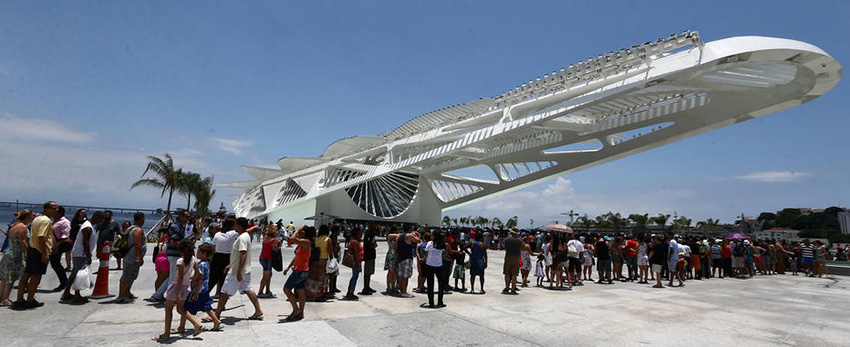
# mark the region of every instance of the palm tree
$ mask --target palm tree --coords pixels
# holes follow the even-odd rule
[[[457,226],[459,225],[458,222],[458,218],[452,218],[453,225]]]
[[[448,226],[452,225],[451,224],[451,218],[448,216],[444,216],[442,219],[442,224]]]
[[[510,218],[509,218],[504,227],[508,229],[515,228],[517,227],[518,216],[514,216]]]
[[[594,223],[593,219],[590,219],[587,214],[585,214],[577,218],[577,222],[581,224],[585,228],[585,232],[589,232],[590,227],[592,227]]]
[[[652,218],[653,222],[654,223],[660,227],[662,233],[664,232],[665,226],[670,217],[670,214],[665,214],[659,213],[657,216]]]
[[[497,217],[494,217],[491,221],[491,226],[494,228],[501,228],[501,227],[503,224],[501,220]]]
[[[716,230],[720,220],[708,218],[707,220],[697,222],[696,227],[701,231],[705,233],[710,233],[715,231]]]
[[[161,198],[168,192],[168,201],[166,214],[170,214],[170,210],[172,198],[174,191],[179,188],[180,182],[180,178],[182,175],[182,169],[174,169],[173,160],[169,153],[164,153],[165,160],[154,156],[148,156],[149,162],[141,177],[145,177],[148,172],[151,172],[153,177],[143,178],[132,184],[130,188],[131,189],[141,186],[146,186],[161,189]]]
[[[194,193],[196,199],[195,204],[195,211],[202,216],[208,215],[209,208],[209,204],[213,197],[215,196],[216,190],[212,189],[214,178],[212,177],[204,177],[198,184]]]
[[[689,227],[690,227],[691,223],[692,223],[692,219],[689,219],[683,216],[682,216],[673,221],[674,225],[673,225],[676,231],[682,231]]]
[[[612,227],[614,227],[615,231],[619,233],[620,229],[628,225],[628,221],[626,218],[622,218],[621,214],[619,213],[620,212],[616,213],[609,212],[608,215],[608,219]]]
[[[202,190],[202,181],[199,173],[187,172],[181,173],[179,183],[177,190],[182,194],[186,195],[187,199],[187,206],[186,210],[190,210],[192,196],[196,194],[194,193]]]
[[[646,230],[649,223],[650,217],[649,219],[648,214],[630,214],[628,218],[630,220],[635,223],[635,229],[640,230]]]

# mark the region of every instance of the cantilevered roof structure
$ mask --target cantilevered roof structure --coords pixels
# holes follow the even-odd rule
[[[820,48],[800,41],[757,36],[735,37],[704,43],[696,32],[687,31],[654,41],[601,54],[532,79],[496,97],[482,98],[421,115],[380,136],[355,136],[334,141],[321,156],[308,158],[283,157],[278,163],[281,169],[242,167],[255,181],[230,183],[225,186],[245,191],[233,203],[237,215],[253,218],[296,220],[322,212],[350,219],[439,224],[442,210],[513,190],[724,127],[804,104],[831,90],[843,75],[840,64]],[[462,175],[469,167],[493,173],[491,179]]]

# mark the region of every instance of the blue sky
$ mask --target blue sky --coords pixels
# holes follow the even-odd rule
[[[420,114],[502,92],[532,78],[585,58],[689,29],[698,30],[706,41],[741,35],[761,35],[796,39],[819,46],[846,66],[850,52],[847,1],[788,2],[656,2],[652,3],[548,2],[267,2],[233,3],[148,1],[144,2],[30,2],[0,3],[0,182],[0,200],[40,201],[53,198],[61,203],[143,207],[165,206],[155,191],[126,189],[142,173],[146,155],[173,154],[178,165],[224,182],[250,179],[238,167],[243,164],[273,166],[281,156],[318,156],[330,142],[352,135],[374,135],[387,131]],[[572,210],[593,215],[611,210],[626,213],[674,213],[700,220],[711,217],[731,222],[740,213],[752,215],[789,206],[823,207],[848,204],[850,104],[845,80],[829,93],[811,103],[682,141],[506,195],[447,212],[449,216],[476,215],[505,219],[518,214],[521,226],[565,219],[558,212]],[[220,189],[212,204],[229,203],[233,192]]]

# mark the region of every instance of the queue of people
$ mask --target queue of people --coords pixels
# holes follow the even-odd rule
[[[459,228],[418,228],[391,226],[386,235],[387,254],[383,266],[388,280],[384,295],[406,299],[415,298],[413,292],[428,296],[421,308],[436,309],[447,307],[446,295],[456,292],[485,295],[485,274],[493,248],[504,250],[502,295],[517,295],[531,284],[530,276],[536,277],[535,287],[566,292],[591,280],[604,285],[616,282],[654,283],[653,288],[683,287],[686,281],[731,277],[739,278],[799,272],[809,276],[826,276],[826,247],[818,241],[795,244],[772,240],[726,239],[707,240],[695,237],[676,237],[673,233],[624,235],[588,233],[520,233],[512,229],[502,234]],[[345,267],[352,272],[341,300],[357,300],[378,292],[371,285],[371,277],[375,274],[379,231],[377,225],[345,227],[339,225],[295,228],[294,223],[257,224],[244,218],[229,218],[214,226],[206,218],[191,234],[186,231],[193,219],[189,211],[182,211],[174,222],[161,228],[150,258],[157,275],[150,301],[164,304],[164,331],[153,338],[162,342],[177,334],[186,334],[186,322],[193,324],[192,334],[223,330],[222,316],[231,297],[244,293],[255,309],[247,320],[262,320],[264,315],[259,299],[275,299],[271,284],[274,272],[282,272],[286,277],[283,292],[292,309],[284,322],[303,320],[306,303],[334,299],[339,291],[336,280]],[[0,260],[0,304],[19,311],[44,306],[35,297],[40,280],[50,263],[61,284],[53,291],[62,291],[61,302],[85,305],[89,300],[82,294],[76,276],[91,265],[92,259],[109,244],[120,245],[121,252],[113,252],[124,261],[116,303],[132,303],[138,297],[131,292],[148,253],[143,213],[136,213],[130,225],[119,226],[110,212],[95,211],[89,219],[85,210],[77,210],[70,221],[64,218],[65,211],[53,201],[44,204],[40,216],[29,210],[20,211],[8,231],[8,246]],[[263,271],[257,292],[252,289],[252,262],[258,261]],[[251,243],[255,233],[262,244],[259,255],[253,254]],[[284,267],[282,249],[295,248],[289,263]],[[70,252],[69,277],[61,264],[64,252]],[[177,329],[171,329],[175,308],[180,317]],[[16,301],[10,300],[11,290],[19,279]],[[199,321],[195,317],[199,312],[207,315]],[[361,291],[356,291],[362,274]],[[214,323],[206,329],[202,323]]]

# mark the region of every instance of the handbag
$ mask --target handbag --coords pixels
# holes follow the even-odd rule
[[[282,249],[277,250],[279,251],[272,251],[271,254],[272,257],[271,262],[272,269],[278,272],[284,271],[283,270],[283,257],[281,253]]]
[[[338,261],[334,258],[330,258],[332,259],[329,259],[326,265],[326,273],[329,274],[336,273],[339,269],[339,265]]]
[[[350,251],[347,248],[344,253],[342,264],[343,265],[350,268],[354,268],[355,266],[355,262],[353,256]]]

